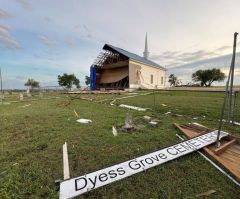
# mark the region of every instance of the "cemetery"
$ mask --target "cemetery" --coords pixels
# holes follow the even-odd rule
[[[81,100],[81,96],[73,100],[69,105],[65,105],[69,99],[63,94],[52,94],[44,93],[42,98],[53,98],[48,100],[37,99],[30,102],[21,101],[0,107],[1,115],[2,113],[0,131],[5,136],[1,140],[1,197],[35,197],[56,198],[60,197],[55,182],[58,178],[63,180],[62,145],[67,142],[68,157],[70,174],[70,178],[81,176],[104,168],[124,162],[175,144],[181,140],[174,134],[181,133],[174,127],[174,123],[182,124],[192,122],[197,122],[214,130],[219,123],[219,116],[224,96],[224,92],[206,92],[160,91],[155,93],[156,105],[153,104],[153,93],[145,95],[150,91],[137,91],[134,97],[128,98],[128,93],[121,95],[121,99],[116,100],[115,105],[108,104],[120,96],[96,94],[93,101]],[[215,190],[214,197],[236,198],[239,194],[239,186],[220,172],[197,153],[189,154],[121,180],[84,193],[80,198],[94,198],[99,197],[118,198],[119,196],[128,198],[149,197],[160,195],[172,197],[192,197],[210,190]],[[116,137],[112,132],[112,126],[124,126],[127,112],[131,116],[133,124],[137,124],[146,115],[161,122],[152,129],[146,124],[141,129],[129,132],[119,131]],[[151,166],[153,161],[157,163],[157,157],[149,156],[153,158],[129,163],[133,170],[147,165]],[[239,136],[240,132],[238,126],[224,124],[223,131]],[[149,109],[142,111],[117,107],[121,104],[125,104]],[[108,177],[100,176],[102,181],[123,173],[122,169],[109,172]],[[82,124],[75,121],[80,118],[92,119],[92,123]],[[169,149],[169,153],[176,154],[176,149]],[[240,117],[238,112],[235,118],[238,122]],[[100,99],[107,99],[104,103],[99,103]],[[23,109],[21,106],[32,104]],[[176,148],[180,151],[184,151],[183,148]],[[189,103],[193,105],[189,110]],[[79,117],[74,113],[74,108],[77,113]],[[140,191],[144,187],[144,193]],[[175,114],[164,114],[168,112]],[[78,189],[83,185],[79,184]],[[25,189],[26,185],[30,189]],[[84,181],[78,180],[79,183]]]

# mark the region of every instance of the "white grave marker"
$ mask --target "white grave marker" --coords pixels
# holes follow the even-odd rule
[[[65,199],[75,197],[89,191],[122,179],[135,174],[141,172],[145,170],[162,164],[202,148],[215,142],[217,138],[217,130],[185,141],[184,141],[174,145],[137,158],[100,170],[78,177],[66,180],[60,183],[60,199]],[[229,134],[221,131],[220,138],[224,137]]]

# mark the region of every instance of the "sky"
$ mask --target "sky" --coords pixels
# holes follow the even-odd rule
[[[148,35],[148,43],[150,54],[150,59],[168,69],[167,76],[173,72],[184,83],[190,82],[192,73],[200,69],[220,68],[224,73],[228,73],[232,55],[233,34],[240,31],[240,0],[234,0],[157,0],[82,0],[0,0],[0,66],[2,70],[3,82],[3,88],[8,89],[24,88],[24,84],[28,78],[33,78],[40,82],[40,86],[57,86],[57,76],[66,73],[74,73],[80,80],[83,86],[85,75],[89,75],[89,68],[100,52],[105,42],[137,54],[141,56],[144,49],[144,42],[146,31]],[[240,84],[240,37],[237,48],[236,63],[235,84]],[[223,81],[214,85],[223,85]]]

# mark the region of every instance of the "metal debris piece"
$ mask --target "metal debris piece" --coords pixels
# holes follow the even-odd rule
[[[151,119],[151,117],[146,115],[144,117],[143,115],[143,120],[149,122]]]
[[[134,110],[143,111],[145,111],[150,108],[143,108],[129,105],[122,104],[120,105],[119,106],[119,107],[126,108]]]
[[[82,119],[84,118],[76,120],[77,122],[85,124],[92,123],[92,120],[86,119]]]
[[[156,126],[157,126],[159,122],[155,121],[150,121],[149,123],[150,125],[155,127]]]

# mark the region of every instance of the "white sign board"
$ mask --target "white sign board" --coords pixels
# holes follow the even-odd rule
[[[71,198],[82,194],[89,191],[122,179],[145,170],[164,163],[195,151],[215,142],[217,137],[217,130],[214,131],[185,141],[184,141],[174,145],[140,157],[97,171],[78,177],[63,181],[60,185],[60,199]],[[221,132],[220,138],[225,137],[229,133]]]

